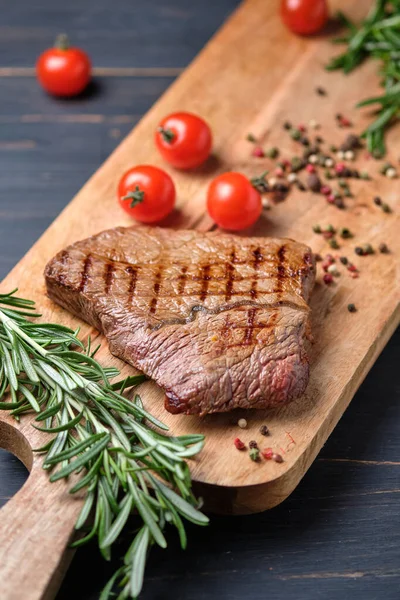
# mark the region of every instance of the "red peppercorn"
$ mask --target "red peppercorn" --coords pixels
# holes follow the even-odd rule
[[[327,201],[330,203],[335,203],[336,198],[334,194],[333,195],[332,193],[327,196]]]
[[[351,272],[350,275],[352,278],[357,278],[359,277],[359,273],[357,272]]]
[[[323,277],[323,279],[324,283],[328,285],[332,283],[333,281],[333,276],[329,273],[325,273]]]
[[[297,129],[301,131],[301,132],[305,132],[306,130],[306,129],[305,125],[301,123],[301,124],[298,125]]]
[[[339,120],[339,123],[341,127],[350,127],[352,125],[351,121],[347,118],[342,116]]]
[[[307,164],[306,167],[306,171],[309,173],[315,173],[316,171],[315,166],[312,164]]]
[[[234,441],[234,443],[235,447],[239,450],[244,450],[246,447],[244,443],[240,438],[236,438]]]
[[[331,194],[331,188],[329,186],[325,185],[321,187],[321,193],[325,195],[327,195]]]
[[[330,265],[331,267],[331,263],[327,262],[328,261],[323,261],[321,266],[322,266],[323,269],[326,273],[327,271],[328,269]]]
[[[286,168],[290,167],[291,165],[290,161],[287,159],[283,159],[281,162],[282,165]]]
[[[335,259],[331,254],[327,254],[324,259],[322,263],[322,268],[323,266],[324,271],[327,271],[329,267],[330,266],[335,263]]]
[[[284,175],[284,171],[281,167],[277,167],[274,172],[276,176],[277,177],[282,178]]]
[[[350,272],[356,272],[358,271],[357,267],[353,264],[349,264],[347,268]]]
[[[335,166],[334,168],[335,168],[336,173],[341,173],[346,169],[346,165],[343,163],[341,162],[337,162]]]
[[[334,236],[334,233],[330,231],[323,231],[322,233],[322,237],[325,239],[329,240],[330,239]]]
[[[273,456],[274,452],[273,452],[272,448],[265,448],[261,453],[263,457],[267,460],[271,460]]]
[[[255,146],[252,152],[252,155],[256,157],[264,157],[265,155],[265,154],[263,150],[260,146]]]

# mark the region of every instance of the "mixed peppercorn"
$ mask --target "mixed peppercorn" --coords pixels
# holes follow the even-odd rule
[[[274,451],[272,448],[260,449],[257,441],[253,439],[249,441],[248,446],[249,452],[248,454],[250,459],[255,462],[260,462],[262,456],[265,460],[272,460],[278,463],[284,462],[282,455]],[[247,445],[238,437],[234,439],[235,448],[241,451],[247,450]],[[266,424],[260,426],[259,433],[263,436],[270,436],[270,430]],[[237,425],[244,430],[247,426],[247,422],[245,418],[239,419]]]
[[[284,200],[293,186],[302,192],[308,190],[325,197],[326,201],[340,209],[346,209],[345,199],[353,196],[349,183],[350,179],[359,179],[370,180],[369,172],[350,167],[348,163],[354,161],[359,153],[364,147],[360,137],[352,133],[348,134],[342,143],[338,147],[330,144],[328,152],[321,147],[325,140],[319,135],[312,141],[308,132],[319,128],[319,124],[315,120],[311,120],[307,126],[301,123],[294,127],[290,121],[284,122],[283,127],[289,134],[291,138],[302,146],[303,150],[300,156],[296,155],[289,159],[280,159],[267,180],[267,170],[261,176],[253,178],[252,183],[260,193],[273,193],[272,199],[276,202]],[[262,148],[254,134],[248,133],[247,140],[254,144],[252,151],[254,157],[260,158],[279,159],[281,152],[277,147],[272,147],[266,150]],[[397,177],[397,171],[391,163],[385,163],[380,170],[382,174],[390,178]],[[336,114],[336,122],[340,128],[352,127],[352,122],[341,114]],[[375,198],[374,202],[385,212],[390,212],[390,206]],[[303,170],[306,174],[304,181],[300,181],[299,175]],[[335,190],[333,187],[333,182],[338,182]],[[268,202],[265,207],[270,207]]]
[[[311,120],[307,127],[303,122],[295,126],[289,121],[283,122],[283,128],[291,138],[303,148],[301,152],[289,159],[280,157],[281,152],[276,146],[264,151],[254,135],[249,133],[247,139],[254,144],[253,155],[259,157],[266,157],[270,159],[279,159],[269,176],[269,171],[265,171],[258,177],[254,177],[251,182],[261,194],[272,193],[271,200],[276,203],[284,200],[293,188],[303,191],[308,190],[325,198],[326,202],[341,210],[346,209],[346,199],[354,197],[349,183],[354,179],[371,180],[370,174],[364,170],[359,170],[350,164],[357,159],[360,152],[365,152],[361,138],[353,133],[349,133],[341,144],[327,146],[320,135],[314,136],[313,131],[321,128],[315,120]],[[325,257],[315,254],[316,262],[321,262],[323,273],[322,280],[328,286],[332,285],[344,267],[350,277],[354,279],[359,277],[359,269],[342,253],[334,255],[327,253]],[[316,234],[321,235],[332,250],[341,250],[343,243],[356,236],[348,227],[336,228],[330,224],[324,227],[316,223],[312,228]],[[369,243],[354,245],[353,252],[359,257],[375,254],[375,248]],[[385,162],[380,169],[380,173],[389,178],[397,178],[397,171],[393,164]],[[352,127],[351,121],[339,112],[334,118],[339,129]],[[377,195],[372,202],[385,213],[390,213],[392,208]],[[386,242],[381,242],[377,248],[383,254],[390,252]],[[271,208],[270,200],[264,197],[263,202],[264,209]],[[326,91],[318,86],[316,93],[321,96],[326,96]],[[357,312],[354,304],[350,303],[347,308],[351,312]],[[373,158],[369,153],[366,158]]]

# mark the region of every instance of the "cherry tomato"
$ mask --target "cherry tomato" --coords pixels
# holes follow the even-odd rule
[[[155,143],[163,158],[173,166],[180,169],[188,169],[196,167],[202,164],[208,157],[210,153],[212,145],[212,136],[211,131],[207,123],[199,117],[193,114],[185,112],[181,112],[170,115],[162,120],[155,134]]]
[[[328,18],[328,9],[326,0],[281,0],[281,16],[284,23],[289,29],[295,33],[302,35],[307,35],[315,33],[322,29]]]
[[[262,211],[262,204],[260,194],[243,174],[235,172],[229,172],[216,177],[211,183],[208,190],[207,199],[207,208],[211,217],[220,227],[230,230],[239,230],[244,229],[254,224],[259,217]]]
[[[74,96],[80,94],[87,86],[91,77],[91,64],[88,55],[81,49],[69,46],[68,40],[65,35],[59,35],[56,41],[55,47],[49,49],[42,53],[39,57],[36,64],[36,73],[38,81],[47,92],[55,96],[66,97]]]
[[[159,221],[166,217],[174,208],[176,191],[174,184],[170,176],[164,171],[156,167],[148,165],[141,165],[130,169],[124,174],[119,183],[118,188],[118,197],[120,204],[125,211],[137,220],[144,223],[151,223]]]

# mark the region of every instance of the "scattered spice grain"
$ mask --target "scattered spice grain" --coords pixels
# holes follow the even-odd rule
[[[252,152],[252,156],[256,157],[261,158],[265,156],[265,154],[263,150],[260,146],[256,146],[253,150]]]
[[[310,190],[314,192],[319,192],[321,188],[321,181],[319,177],[314,173],[310,173],[307,179],[307,185]]]
[[[257,462],[260,460],[260,451],[259,449],[254,447],[254,448],[251,449],[249,453],[249,456],[252,461]]]
[[[239,438],[235,438],[234,443],[235,447],[239,450],[245,450],[246,448],[246,447],[243,441]]]
[[[271,448],[267,448],[262,451],[262,456],[267,460],[271,460],[274,454],[273,449]]]
[[[273,453],[272,458],[271,456],[272,460],[273,460],[278,463],[282,463],[284,461],[283,457],[279,454],[277,453]]]

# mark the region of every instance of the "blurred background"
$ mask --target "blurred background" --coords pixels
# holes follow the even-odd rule
[[[9,1],[1,3],[0,51],[0,278],[4,277],[147,110],[194,57],[237,4],[237,0],[203,0],[197,3],[186,0],[34,0]],[[399,383],[387,377],[388,367],[398,368],[399,332],[388,345],[320,455],[292,496],[272,511],[249,517],[214,517],[208,529],[189,527],[189,548],[184,554],[174,538],[167,552],[153,551],[145,582],[144,600],[183,599],[304,599],[344,600],[350,598],[397,600],[400,581],[398,566],[398,529],[399,462],[393,461],[397,429]],[[50,47],[59,32],[66,32],[73,43],[88,52],[94,67],[94,81],[80,97],[64,101],[47,95],[35,80],[34,64],[40,52]],[[94,543],[78,552],[57,599],[94,600],[119,563],[107,564],[101,559]],[[0,506],[20,487],[28,475],[18,460],[0,450]]]
[[[116,0],[72,0],[65,2],[50,0],[3,2],[0,29],[0,278],[3,278],[140,118],[189,63],[239,2],[235,0],[223,0],[194,3],[184,0]],[[88,54],[94,67],[94,79],[88,89],[79,98],[59,99],[47,95],[36,81],[34,66],[39,55],[52,45],[59,32],[68,33],[72,45],[83,48]]]

